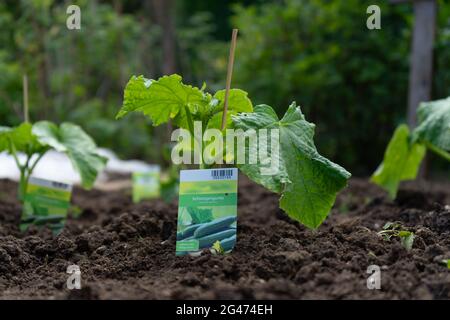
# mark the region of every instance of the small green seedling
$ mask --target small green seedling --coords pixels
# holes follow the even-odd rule
[[[29,180],[35,168],[46,152],[52,149],[67,155],[75,169],[79,172],[81,179],[82,186],[88,189],[91,188],[98,174],[105,166],[107,159],[99,154],[95,143],[90,136],[85,133],[79,126],[69,123],[64,123],[59,126],[47,121],[41,121],[34,124],[25,122],[16,127],[0,127],[0,152],[6,152],[12,155],[20,172],[19,189],[18,195],[20,200],[23,201]],[[20,152],[26,156],[24,161],[19,160]]]
[[[379,231],[378,234],[383,237],[384,240],[389,241],[394,237],[399,238],[403,247],[408,251],[412,250],[414,239],[414,233],[410,231],[404,230],[401,224],[397,222],[388,222],[383,226],[383,230]]]
[[[73,166],[80,174],[82,186],[88,189],[92,187],[98,174],[105,166],[107,159],[99,154],[95,142],[79,126],[69,123],[64,123],[58,126],[48,121],[41,121],[31,125],[29,118],[28,95],[28,82],[26,74],[23,79],[24,109],[24,122],[16,127],[8,127],[0,126],[0,153],[5,152],[13,156],[20,174],[18,193],[19,200],[23,203],[23,213],[20,227],[22,231],[30,225],[49,225],[54,232],[58,233],[63,227],[70,201],[72,186],[64,183],[35,178],[32,175],[38,163],[48,151],[52,149],[65,154],[71,161]],[[72,214],[77,214],[76,209]],[[22,155],[24,159],[20,159]]]
[[[389,194],[392,199],[396,198],[399,185],[401,181],[412,180],[416,178],[421,163],[428,149],[446,160],[450,161],[450,96],[446,99],[422,103],[418,109],[417,113],[418,119],[418,126],[411,132],[407,125],[403,124],[397,127],[389,143],[385,152],[383,161],[371,177],[371,181],[383,187]]]
[[[222,246],[221,245],[220,241],[216,241],[213,245],[212,247],[214,251],[215,249],[216,254],[222,255],[226,253],[225,252]]]

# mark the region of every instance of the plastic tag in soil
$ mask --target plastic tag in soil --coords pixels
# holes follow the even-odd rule
[[[213,253],[230,253],[236,244],[237,204],[238,172],[237,168],[224,168],[220,169],[181,170],[180,175],[179,198],[176,252],[177,255],[193,254],[199,254],[203,249],[208,249]]]
[[[41,226],[46,225],[55,233],[59,233],[64,226],[68,211],[71,205],[72,185],[39,178],[31,177],[28,183],[24,200],[22,216],[22,221],[20,227],[22,231],[27,229],[31,225]]]
[[[133,202],[137,203],[145,199],[154,199],[160,197],[160,166],[154,165],[148,170],[144,172],[133,172],[132,178],[133,186],[132,185]]]

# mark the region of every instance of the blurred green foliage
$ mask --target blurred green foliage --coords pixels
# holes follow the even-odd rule
[[[291,100],[296,100],[302,107],[308,119],[317,124],[316,139],[319,148],[326,156],[343,165],[357,175],[366,173],[369,168],[375,168],[396,125],[405,120],[407,101],[409,59],[412,25],[412,8],[411,4],[393,5],[386,1],[380,2],[382,30],[370,30],[366,29],[366,9],[373,1],[350,0],[344,1],[304,0],[287,0],[258,6],[237,7],[233,22],[242,31],[238,47],[234,83],[249,91],[249,96],[257,103],[266,103],[274,106],[279,114],[284,113]],[[436,97],[444,97],[449,95],[450,84],[448,71],[450,67],[448,37],[449,17],[448,12],[449,6],[441,2],[442,8],[437,42]],[[442,19],[447,12],[447,20]]]
[[[114,115],[121,103],[123,87],[131,73],[138,72],[141,60],[140,56],[145,54],[146,46],[151,46],[157,35],[157,31],[151,28],[146,31],[148,44],[140,45],[144,26],[137,23],[133,15],[119,14],[110,6],[87,0],[77,1],[82,11],[82,30],[67,30],[66,25],[66,9],[69,3],[58,3],[52,0],[23,0],[21,1],[8,1],[0,3],[0,36],[5,44],[0,51],[0,71],[3,76],[0,81],[0,114],[2,123],[11,124],[17,123],[21,119],[22,93],[22,74],[26,73],[29,77],[30,97],[30,111],[32,120],[50,119],[59,122],[63,120],[72,121],[81,125],[94,136],[101,146],[110,147],[116,146],[122,153],[131,155],[145,144],[149,144],[149,127],[142,118],[135,118],[121,123],[114,121]]]
[[[29,81],[31,121],[48,119],[58,122],[71,121],[82,125],[96,140],[100,146],[113,149],[123,157],[136,157],[154,161],[161,161],[163,144],[167,142],[167,128],[153,129],[145,118],[135,114],[122,121],[116,121],[115,116],[122,103],[123,89],[132,74],[144,74],[148,77],[158,77],[162,75],[163,54],[161,47],[162,32],[160,27],[149,19],[149,9],[144,6],[144,2],[81,0],[75,2],[81,9],[81,30],[68,30],[66,26],[67,8],[74,1],[36,0],[7,1],[0,2],[0,74],[0,125],[14,125],[22,121],[22,75],[27,73]],[[191,81],[196,81],[201,85],[203,79],[213,79],[218,76],[213,65],[225,63],[213,57],[221,57],[214,48],[214,41],[211,37],[211,16],[207,13],[199,13],[186,18],[183,28],[177,29],[176,40],[178,45],[181,74],[186,70],[186,77]],[[224,44],[217,42],[216,48],[225,48]]]
[[[316,142],[321,153],[358,175],[372,172],[382,157],[383,151],[396,125],[405,120],[412,22],[412,4],[393,5],[386,1],[379,1],[382,12],[382,29],[371,31],[366,28],[366,8],[374,1],[360,0],[335,1],[323,0],[284,0],[206,1],[200,0],[180,1],[172,0],[171,15],[175,28],[176,71],[183,76],[184,81],[199,86],[205,81],[212,92],[224,86],[231,25],[240,28],[236,57],[233,85],[248,91],[253,102],[270,104],[282,115],[291,100],[297,100],[309,120],[317,124]],[[165,56],[162,49],[163,31],[151,16],[151,0],[79,0],[75,1],[47,0],[3,0],[0,6],[0,125],[14,125],[22,120],[22,76],[25,72],[29,76],[31,120],[71,121],[82,125],[100,146],[112,148],[123,157],[137,157],[152,161],[161,161],[164,144],[168,139],[168,130],[164,127],[152,128],[144,117],[134,115],[120,121],[113,119],[122,104],[123,89],[131,74],[143,74],[147,77],[156,78],[162,75]],[[434,99],[450,96],[450,6],[449,1],[439,0],[439,14],[435,54]],[[67,30],[66,25],[66,7],[73,3],[80,5],[82,13],[82,30]]]
[[[446,0],[442,0],[439,2],[438,29],[438,34],[435,49],[435,69],[434,94],[437,98],[441,98],[450,96],[450,1]]]

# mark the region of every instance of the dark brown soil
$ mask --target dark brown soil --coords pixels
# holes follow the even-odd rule
[[[330,216],[317,231],[308,230],[290,219],[278,208],[276,196],[241,177],[239,195],[238,242],[233,254],[225,256],[213,256],[206,252],[200,257],[175,257],[175,233],[177,205],[154,201],[133,205],[128,192],[75,191],[73,202],[82,210],[81,218],[69,220],[62,234],[54,238],[49,230],[31,230],[22,235],[18,229],[20,207],[15,197],[16,183],[0,179],[0,299],[38,299],[215,299],[450,299],[450,271],[440,260],[450,259],[450,184],[413,183],[403,187],[396,202],[389,201],[379,189],[363,180],[353,179],[347,189],[341,193]],[[416,236],[412,250],[408,252],[397,239],[383,240],[377,233],[387,221],[399,221]],[[67,265],[76,264],[81,268],[82,290],[67,290]],[[381,266],[381,290],[368,290],[366,284],[368,266],[373,264]]]

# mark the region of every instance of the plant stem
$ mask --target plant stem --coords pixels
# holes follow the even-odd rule
[[[20,173],[19,185],[18,192],[18,197],[20,201],[22,201],[24,197],[26,188],[26,167],[21,165],[17,155],[17,152],[15,147],[11,139],[8,139],[9,147],[11,155],[12,155],[18,169],[19,169]]]
[[[42,158],[45,155],[46,151],[42,153],[41,153],[34,162],[31,166],[29,170],[29,174],[30,176],[33,172],[37,164]]]
[[[186,115],[187,123],[188,121],[188,126],[191,137],[191,151],[194,152],[195,148],[195,143],[194,138],[195,140],[194,129],[194,125],[192,117],[189,109],[188,106],[185,106],[184,109]]]
[[[195,152],[195,144],[196,138],[194,130],[194,122],[188,106],[185,106],[184,109],[185,111],[188,124],[188,126],[191,136],[191,146],[192,152]],[[199,158],[199,168],[203,170],[204,166],[201,152],[200,151]],[[203,149],[203,142],[201,141],[196,141],[202,146],[202,151]]]
[[[19,200],[23,202],[25,198],[26,191],[28,183],[29,176],[27,176],[25,168],[22,168],[20,171],[20,178],[19,183],[18,196]]]
[[[194,125],[192,117],[189,109],[188,106],[185,106],[184,108],[186,115],[187,120],[190,133],[191,133],[192,137],[194,137]]]
[[[29,179],[31,175],[32,171],[29,166],[29,165],[32,155],[27,154],[27,158],[25,163],[24,165],[20,167],[20,171],[19,192],[19,200],[24,201],[28,184]]]
[[[16,150],[14,146],[10,140],[9,141],[11,153],[12,154],[16,164],[19,170],[22,170],[22,165],[21,165],[17,155]]]
[[[426,147],[435,153],[447,160],[450,161],[450,153],[446,152],[446,151],[439,148],[435,146],[428,142],[426,142]]]
[[[35,161],[30,165],[29,166],[32,156],[32,155],[28,157],[26,164],[26,165],[24,168],[24,179],[22,189],[23,187],[23,197],[25,197],[25,195],[29,181],[30,178],[35,168],[38,163],[42,158],[45,155],[46,151],[40,153]]]

